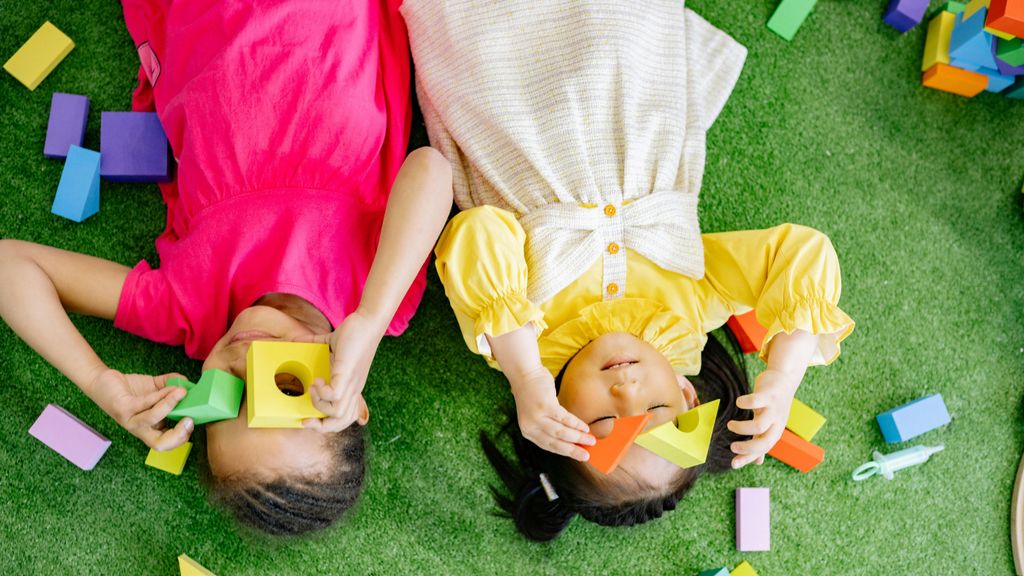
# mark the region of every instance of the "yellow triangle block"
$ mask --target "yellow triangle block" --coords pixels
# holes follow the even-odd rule
[[[175,449],[161,452],[151,448],[144,464],[175,475],[180,475],[185,465],[192,446],[188,441]]]
[[[43,80],[70,52],[74,47],[74,41],[47,20],[29,39],[4,65],[4,69],[22,83],[30,90],[34,90]]]
[[[216,576],[216,575],[185,554],[181,554],[178,558],[179,562],[179,567],[181,576]]]
[[[709,403],[701,405],[678,416],[675,422],[667,422],[638,436],[635,443],[682,468],[687,468],[699,465],[705,462],[711,439],[719,404],[719,399]]]
[[[786,427],[796,435],[810,442],[826,421],[826,418],[799,400],[794,398],[792,402]]]
[[[246,395],[248,426],[255,428],[302,428],[302,420],[309,418],[325,418],[324,414],[313,406],[309,390],[315,378],[320,377],[326,382],[330,382],[330,354],[327,344],[321,344],[269,341],[253,341],[247,355]],[[303,394],[299,396],[288,396],[278,388],[274,377],[279,374],[290,374],[298,378],[303,384]]]
[[[991,0],[972,0],[966,4],[963,14],[963,20],[965,21],[970,18],[979,10],[983,8],[988,8]]]
[[[754,569],[747,561],[742,561],[730,574],[730,576],[758,576],[758,573]]]

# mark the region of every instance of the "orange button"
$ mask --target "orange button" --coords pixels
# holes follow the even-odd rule
[[[607,249],[610,254],[617,254],[620,249],[619,245],[613,242],[608,245]]]
[[[618,285],[615,283],[609,283],[606,289],[608,293],[613,295],[617,293],[619,289]]]
[[[614,205],[609,204],[605,206],[604,211],[604,212],[607,216],[611,217],[615,216],[617,211]]]

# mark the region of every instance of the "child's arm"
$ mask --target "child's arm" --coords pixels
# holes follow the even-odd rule
[[[755,392],[738,398],[736,404],[738,408],[753,410],[753,419],[745,421],[730,421],[727,425],[729,429],[738,434],[752,436],[750,440],[732,443],[731,449],[737,455],[732,462],[734,468],[739,468],[752,462],[763,463],[764,456],[780,439],[787,422],[792,401],[818,344],[818,336],[802,330],[797,330],[790,334],[780,333],[774,338],[768,356],[767,368],[755,378]]]
[[[590,454],[576,444],[593,445],[595,441],[586,424],[559,404],[555,391],[554,379],[541,362],[535,330],[532,323],[500,336],[494,337],[488,335],[487,339],[494,357],[509,381],[516,405],[519,427],[524,437],[543,449],[581,461],[586,461]]]
[[[373,358],[390,322],[432,249],[444,225],[451,208],[453,195],[450,164],[435,150],[428,147],[414,150],[405,161],[395,180],[387,205],[379,243],[358,308],[331,334],[314,336],[305,340],[331,344],[332,353],[330,386],[318,380],[311,389],[314,405],[329,417],[323,420],[307,419],[304,425],[330,432],[347,428],[359,415],[360,399]]]
[[[124,375],[107,367],[80,334],[68,316],[67,311],[113,320],[128,268],[110,261],[46,246],[13,240],[0,240],[0,316],[24,341],[73,382],[121,425],[152,447],[169,449],[184,443],[191,431],[191,419],[184,419],[174,430],[160,431],[160,423],[183,395],[183,390],[163,387],[168,376]]]

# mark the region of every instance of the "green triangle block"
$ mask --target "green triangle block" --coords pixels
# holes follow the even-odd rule
[[[1011,40],[998,40],[997,57],[1005,63],[1013,67],[1024,66],[1024,41],[1020,38],[1015,38]]]
[[[174,378],[169,380],[167,385],[186,388],[187,394],[167,416],[168,420],[179,420],[186,417],[191,417],[196,425],[203,424],[237,417],[245,384],[244,381],[222,370],[212,369],[203,372],[199,382],[193,384],[187,380]]]

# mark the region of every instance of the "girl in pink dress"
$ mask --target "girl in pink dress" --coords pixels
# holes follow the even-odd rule
[[[214,493],[244,522],[271,534],[294,534],[329,526],[358,499],[364,474],[362,429],[370,416],[361,392],[380,338],[404,332],[425,290],[425,261],[450,211],[452,194],[449,165],[429,147],[406,155],[411,114],[409,54],[404,24],[393,0],[274,3],[125,0],[124,16],[142,63],[132,108],[157,111],[178,164],[174,181],[160,186],[167,208],[167,228],[156,240],[159,268],[142,261],[132,268],[94,257],[12,240],[0,240],[0,277],[17,280],[0,282],[0,316],[28,343],[127,430],[160,451],[184,444],[194,428],[190,418],[167,430],[162,421],[184,394],[184,389],[163,386],[170,375],[123,374],[105,365],[69,320],[66,310],[113,320],[118,328],[157,342],[183,346],[188,356],[204,360],[203,369],[219,368],[245,378],[247,350],[251,340],[329,341],[332,347],[332,383],[317,382],[309,392],[326,419],[306,421],[303,429],[249,429],[244,402],[239,418],[207,425],[207,448]]]

